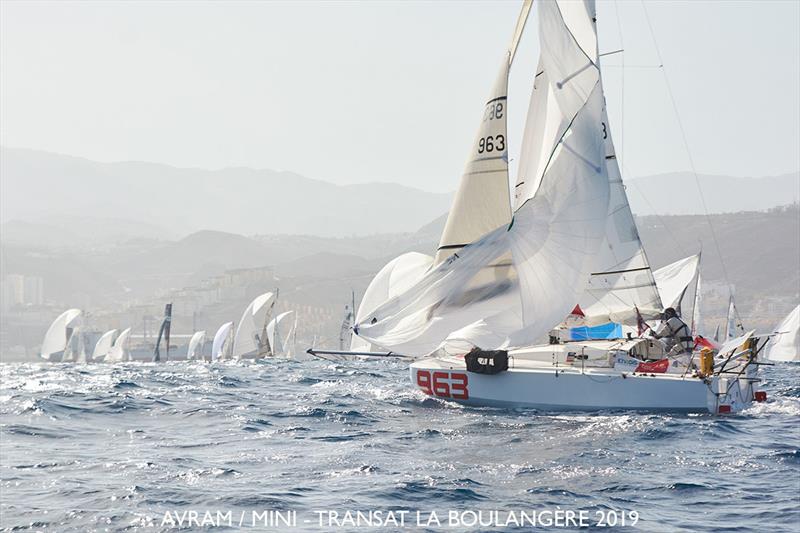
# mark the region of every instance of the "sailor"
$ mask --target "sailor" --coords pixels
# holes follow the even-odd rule
[[[668,352],[668,356],[674,356],[692,352],[694,345],[694,340],[691,334],[690,328],[681,320],[674,308],[671,307],[664,310],[664,319],[657,329],[653,334],[654,338],[662,339]]]

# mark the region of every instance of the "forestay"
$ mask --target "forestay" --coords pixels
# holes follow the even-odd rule
[[[382,305],[358,324],[358,334],[379,346],[414,355],[429,353],[452,332],[480,321],[491,323],[494,335],[503,336],[510,347],[534,343],[571,310],[585,290],[593,259],[603,238],[609,199],[609,179],[605,162],[604,103],[598,61],[593,2],[544,1],[539,3],[541,51],[539,85],[530,109],[542,109],[527,119],[542,122],[537,148],[523,151],[532,160],[524,164],[526,169],[538,169],[536,174],[521,176],[517,184],[515,212],[511,224],[496,229],[437,266],[406,292]],[[507,255],[518,284],[509,284],[509,276],[488,282],[475,282],[482,270]],[[522,145],[535,142],[527,136]]]
[[[775,361],[800,361],[800,305],[797,305],[776,328],[776,334],[768,341],[766,358]]]

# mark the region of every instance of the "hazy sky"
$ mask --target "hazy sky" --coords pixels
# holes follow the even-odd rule
[[[140,160],[203,168],[242,166],[283,169],[339,183],[391,181],[440,192],[455,188],[484,103],[516,19],[520,2],[142,2],[4,2],[0,3],[0,141],[4,146],[35,148],[106,161]],[[800,170],[800,1],[646,2],[698,172],[744,176],[774,174]],[[690,168],[640,1],[598,1],[601,51],[627,50],[604,60],[604,75],[612,128],[628,177]],[[510,99],[512,159],[517,151],[538,43],[535,15],[529,23],[512,77]]]

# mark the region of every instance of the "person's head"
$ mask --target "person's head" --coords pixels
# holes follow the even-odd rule
[[[669,307],[665,309],[664,314],[664,318],[667,319],[673,318],[678,316],[676,311],[673,307]]]

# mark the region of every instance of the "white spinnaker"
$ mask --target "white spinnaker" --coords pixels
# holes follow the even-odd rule
[[[212,345],[212,360],[216,361],[217,360],[228,358],[231,352],[231,336],[234,322],[227,322],[222,325],[215,334]]]
[[[202,349],[205,344],[206,336],[206,330],[195,332],[190,339],[187,351],[187,360],[202,359]]]
[[[482,112],[481,122],[474,140],[437,249],[434,263],[438,265],[448,257],[498,227],[508,225],[511,219],[508,166],[507,113],[507,99],[509,71],[531,7],[532,0],[525,0],[510,45],[504,56],[492,90]]]
[[[104,361],[109,363],[116,362],[125,362],[131,360],[130,347],[130,340],[131,328],[127,328],[122,331],[114,342],[112,347],[105,357]]]
[[[112,347],[118,331],[117,329],[113,329],[104,333],[98,340],[93,350],[92,356],[92,360],[98,361],[104,358],[108,353]]]
[[[273,356],[291,357],[291,347],[292,337],[296,323],[294,311],[287,311],[276,316],[267,326],[267,336],[273,351]]]
[[[700,273],[698,272],[695,290],[695,295],[692,313],[692,319],[691,330],[693,336],[701,335],[700,328],[701,330],[701,318],[702,296],[702,286]]]
[[[65,351],[68,339],[68,329],[72,328],[76,325],[81,314],[80,309],[69,309],[61,314],[51,323],[45,335],[40,351],[40,357],[49,360],[54,354]]]
[[[275,300],[275,294],[271,292],[267,292],[255,298],[246,308],[238,324],[234,338],[232,355],[236,360],[246,355],[258,352],[264,344],[264,339],[261,339],[266,324],[265,320],[270,306]]]
[[[654,272],[655,279],[662,302],[665,308],[670,307],[680,310],[682,300],[686,290],[695,279],[699,271],[700,253],[684,258],[659,269]]]
[[[800,304],[791,311],[777,327],[775,331],[776,335],[770,339],[766,349],[766,359],[774,361],[800,361]]]
[[[527,150],[528,157],[545,157],[545,164],[526,163],[526,168],[541,168],[542,176],[530,176],[530,181],[540,183],[536,189],[518,182],[515,213],[511,224],[493,231],[434,268],[411,288],[378,308],[358,324],[358,334],[377,345],[411,355],[422,355],[433,350],[452,332],[481,320],[503,319],[493,325],[496,333],[506,337],[505,345],[516,346],[534,343],[567,315],[583,292],[592,269],[592,260],[603,238],[608,205],[609,189],[603,133],[604,101],[598,65],[593,2],[566,2],[544,1],[540,3],[541,69],[547,72],[546,81],[549,86],[538,93],[549,95],[544,114],[529,115],[529,120],[544,121],[541,138],[543,150]],[[508,253],[519,284],[509,283],[508,276],[493,283],[474,284],[474,280],[481,271]],[[522,145],[532,141],[527,136]]]
[[[366,289],[356,313],[356,324],[365,320],[369,314],[378,308],[381,304],[402,293],[416,283],[432,265],[434,257],[416,252],[408,252],[397,257],[385,265],[375,276]],[[350,351],[374,351],[375,347],[357,335],[352,335]]]

